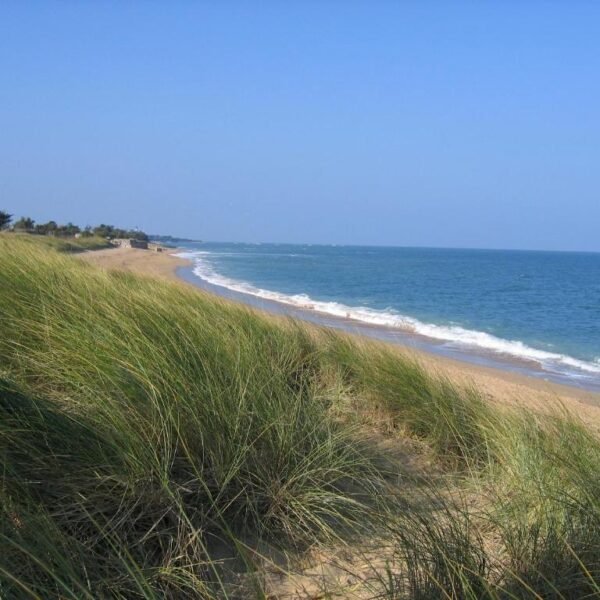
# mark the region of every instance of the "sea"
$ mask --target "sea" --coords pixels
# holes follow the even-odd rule
[[[413,347],[465,361],[499,368],[600,392],[600,253],[313,245],[181,242],[181,255],[193,260],[193,266],[180,268],[180,276],[206,289],[275,312]]]

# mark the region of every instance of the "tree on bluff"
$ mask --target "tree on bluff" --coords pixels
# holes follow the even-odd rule
[[[52,220],[46,223],[36,223],[32,218],[23,216],[16,221],[13,227],[15,231],[24,232],[41,235],[47,235],[59,237],[73,237],[77,235],[81,235],[85,237],[97,236],[110,239],[119,238],[132,238],[137,240],[148,241],[149,239],[148,235],[142,231],[135,229],[128,229],[118,228],[111,225],[103,224],[95,227],[87,226],[82,230],[78,225],[69,222],[65,225],[58,224],[56,221]],[[0,230],[7,228],[12,221],[12,215],[4,211],[0,211]]]
[[[54,235],[58,228],[58,224],[54,221],[50,221],[47,223],[39,224],[35,225],[35,233],[42,235]]]
[[[105,238],[130,238],[138,240],[148,241],[148,236],[144,232],[137,230],[128,230],[115,227],[111,225],[101,224],[93,229],[94,235]]]
[[[6,212],[2,211],[0,211],[0,230],[5,229],[10,223],[12,219],[12,215]]]
[[[16,230],[33,231],[35,226],[35,221],[28,217],[22,217],[15,222],[13,227]]]

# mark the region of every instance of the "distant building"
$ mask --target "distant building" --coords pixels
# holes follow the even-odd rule
[[[118,246],[127,248],[144,249],[148,249],[148,242],[143,240],[138,240],[131,238],[129,239],[117,239],[113,240],[113,243]]]

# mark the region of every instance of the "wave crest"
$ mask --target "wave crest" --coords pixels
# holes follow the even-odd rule
[[[533,348],[518,340],[507,340],[482,331],[471,330],[458,326],[448,326],[422,322],[417,319],[398,313],[392,309],[380,310],[364,307],[352,307],[341,303],[317,301],[305,294],[289,295],[260,288],[246,282],[232,279],[217,273],[207,259],[214,253],[203,251],[183,252],[178,255],[195,261],[193,272],[200,278],[210,284],[226,288],[233,291],[258,297],[306,310],[312,310],[329,315],[372,325],[398,329],[410,333],[416,334],[451,345],[482,350],[522,360],[533,361],[546,371],[573,376],[600,375],[600,359],[590,362],[582,360],[566,355]]]

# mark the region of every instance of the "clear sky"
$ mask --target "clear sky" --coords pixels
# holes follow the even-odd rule
[[[223,2],[99,2],[6,0],[0,4],[0,209],[41,220],[73,221],[82,225],[105,222],[209,240],[600,250],[600,2],[385,2],[381,1]]]

